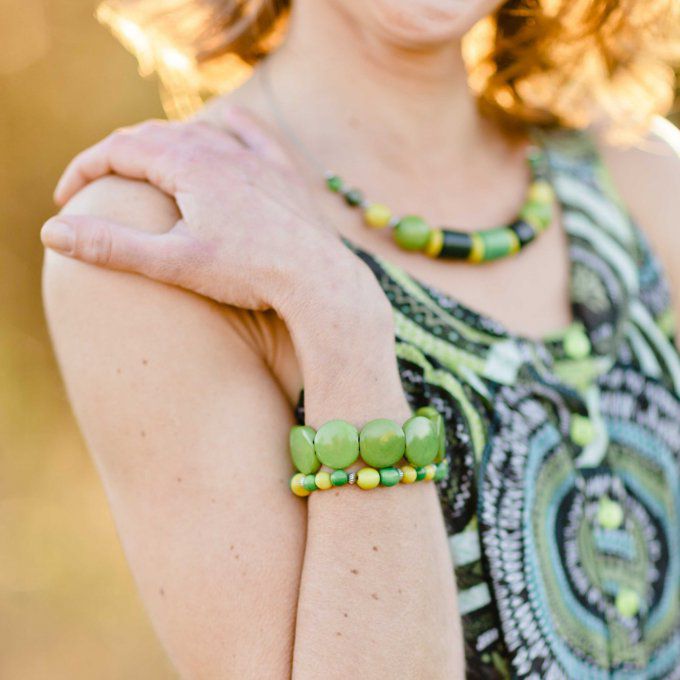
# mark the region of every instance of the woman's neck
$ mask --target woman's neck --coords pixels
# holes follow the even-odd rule
[[[474,95],[469,88],[459,42],[449,41],[435,46],[405,47],[358,24],[337,5],[316,0],[295,0],[285,43],[269,59],[268,69],[273,90],[285,116],[320,158],[341,167],[351,165],[348,158],[359,153],[392,165],[408,163],[427,173],[443,171],[465,161],[484,143],[489,144],[489,130],[477,111]],[[347,143],[339,150],[337,139],[346,139]],[[309,102],[309,107],[300,107],[296,102]]]

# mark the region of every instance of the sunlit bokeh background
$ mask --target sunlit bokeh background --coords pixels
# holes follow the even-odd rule
[[[38,237],[39,226],[54,211],[50,193],[63,166],[75,153],[115,127],[162,114],[156,83],[138,78],[136,61],[94,20],[95,0],[0,0],[0,306],[0,680],[152,680],[174,676],[151,630],[129,574],[98,479],[72,419],[48,341],[40,299],[41,248]]]

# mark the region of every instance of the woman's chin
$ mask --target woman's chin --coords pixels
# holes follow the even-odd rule
[[[460,39],[476,22],[491,12],[500,4],[499,0],[367,0],[364,6],[374,24],[395,43],[403,47],[424,48]]]

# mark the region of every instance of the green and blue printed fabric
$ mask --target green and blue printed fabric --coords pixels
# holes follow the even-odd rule
[[[587,134],[557,130],[542,137],[569,247],[572,324],[559,334],[539,340],[522,337],[408,274],[405,270],[342,239],[372,269],[393,306],[399,367],[405,393],[413,409],[430,403],[445,417],[450,475],[438,485],[450,546],[465,637],[467,678],[577,679],[680,679],[680,358],[674,344],[674,325],[667,280],[646,239],[625,210]],[[301,392],[296,412],[299,423],[304,422],[304,396]]]

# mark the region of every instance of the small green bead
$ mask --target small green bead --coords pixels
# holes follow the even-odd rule
[[[620,504],[606,496],[603,496],[598,503],[598,510],[597,514],[598,522],[603,528],[613,530],[619,528],[623,522],[624,516],[623,510]]]
[[[423,250],[427,245],[429,238],[431,229],[421,217],[410,215],[402,218],[397,224],[394,229],[394,236],[395,240],[400,247],[409,250]]]
[[[330,473],[330,479],[333,486],[342,486],[348,483],[348,473],[343,470],[335,470]]]
[[[390,487],[395,485],[399,483],[400,477],[398,469],[394,467],[384,467],[379,470],[380,476],[380,481],[383,486]]]
[[[324,465],[336,469],[346,468],[356,461],[359,455],[359,435],[356,427],[344,420],[336,419],[324,423],[317,431],[314,440],[315,450],[318,458]]]
[[[366,423],[359,434],[360,454],[366,464],[378,468],[391,466],[403,457],[405,449],[405,438],[403,430],[394,420],[379,418]]]
[[[315,473],[319,468],[321,464],[316,455],[314,448],[314,444],[315,430],[308,426],[297,425],[290,428],[289,442],[291,458],[293,463],[297,470],[304,474],[308,474]]]
[[[361,204],[363,200],[363,195],[361,191],[355,188],[350,189],[344,193],[344,197],[347,204],[353,207],[357,206]]]
[[[578,414],[573,414],[571,417],[570,428],[570,438],[579,446],[586,446],[592,442],[596,434],[594,426],[589,417]]]
[[[563,347],[567,356],[573,359],[584,359],[590,354],[591,348],[590,340],[583,329],[579,327],[574,327],[569,329],[563,339]]]
[[[418,467],[416,470],[416,481],[420,481],[424,479],[427,471],[425,466],[421,466],[423,467]]]
[[[423,466],[433,462],[437,455],[440,443],[438,434],[435,429],[435,426],[429,418],[423,416],[415,415],[407,420],[403,426],[406,444],[405,455],[408,461],[415,466]]]
[[[615,599],[615,606],[621,615],[626,618],[633,618],[638,612],[641,604],[640,597],[637,592],[627,587],[621,587],[618,592]]]
[[[311,492],[316,490],[317,488],[315,480],[315,474],[306,475],[301,485],[307,490]]]
[[[337,193],[342,189],[343,183],[342,179],[336,175],[332,175],[326,179],[326,184],[328,188],[332,191]]]
[[[543,230],[550,226],[553,216],[553,208],[552,203],[532,201],[527,201],[521,209],[519,217],[527,222],[539,230]]]

